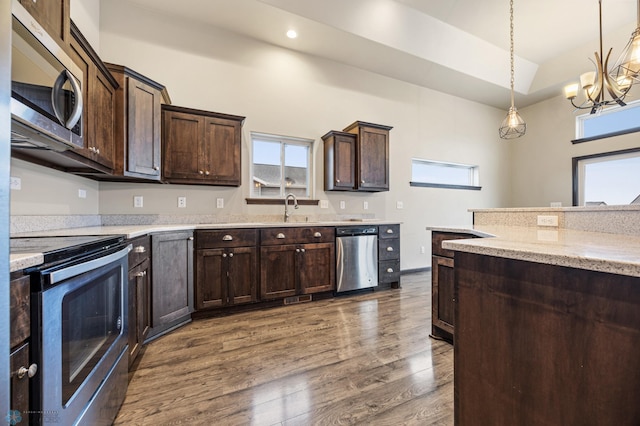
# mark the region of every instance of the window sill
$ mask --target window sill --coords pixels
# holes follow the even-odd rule
[[[274,205],[284,205],[284,199],[280,198],[246,198],[246,203],[249,204]],[[318,205],[320,200],[311,199],[298,199],[297,201],[298,205]],[[290,199],[288,204],[294,204]]]
[[[436,188],[451,189],[474,190],[481,190],[481,186],[460,185],[440,184],[431,183],[415,182],[410,182],[410,186],[421,187],[429,187]]]

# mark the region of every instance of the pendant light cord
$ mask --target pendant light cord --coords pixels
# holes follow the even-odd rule
[[[514,109],[514,21],[513,0],[510,0],[510,77],[511,99],[511,108]]]

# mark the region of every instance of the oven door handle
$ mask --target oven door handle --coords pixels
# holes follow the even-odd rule
[[[102,267],[118,260],[128,255],[128,254],[132,249],[132,245],[130,244],[123,249],[105,256],[59,270],[54,271],[49,274],[50,284],[53,284]]]

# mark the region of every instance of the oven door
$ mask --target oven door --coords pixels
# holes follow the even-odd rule
[[[128,262],[129,247],[120,247],[107,255],[71,266],[49,271],[42,271],[42,280],[51,284],[40,294],[40,348],[40,390],[42,423],[76,424],[81,418],[85,418],[84,424],[99,424],[98,419],[87,419],[85,412],[105,411],[111,406],[117,411],[126,391],[127,382],[126,371],[127,326]],[[104,389],[106,383],[118,389]],[[120,366],[123,358],[125,367]]]

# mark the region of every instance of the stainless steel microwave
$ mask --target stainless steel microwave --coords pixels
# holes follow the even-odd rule
[[[57,151],[83,147],[82,113],[83,109],[83,72],[67,54],[17,0],[12,0],[12,16],[11,99],[10,103],[12,128],[11,144],[13,148],[47,149]]]

